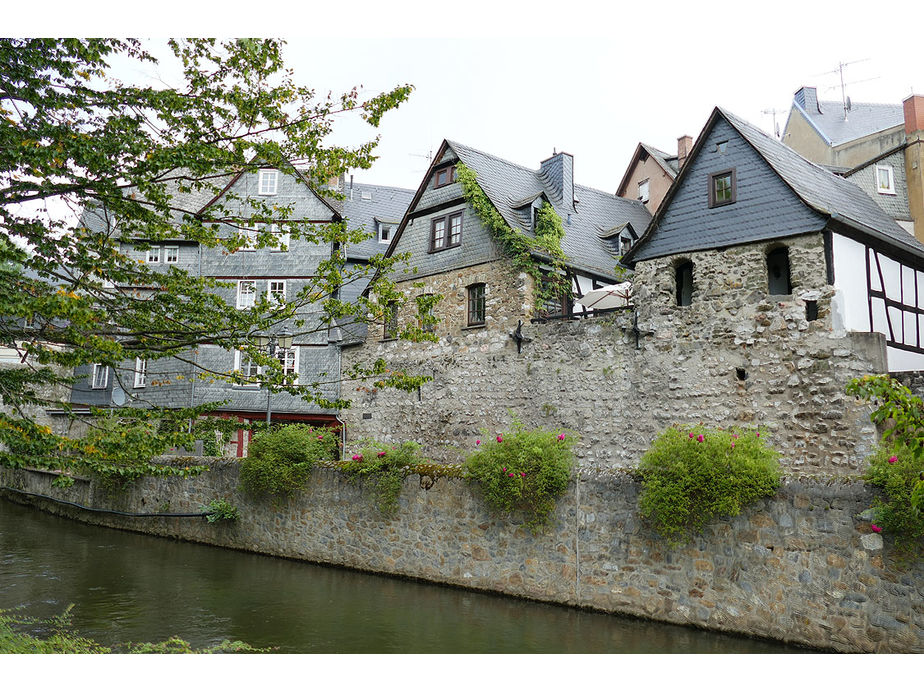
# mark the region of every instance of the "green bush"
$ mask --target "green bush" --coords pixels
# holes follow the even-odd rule
[[[363,478],[369,480],[373,498],[379,511],[387,515],[394,514],[398,508],[398,500],[403,480],[419,466],[427,462],[420,454],[420,445],[409,441],[393,446],[368,440],[361,451],[350,459],[341,463],[341,469],[348,474],[353,482]]]
[[[478,484],[488,504],[498,510],[523,514],[527,527],[537,532],[548,523],[557,501],[567,488],[574,461],[572,447],[575,441],[573,436],[562,432],[539,429],[527,430],[516,420],[512,429],[490,440],[486,434],[477,443],[477,450],[467,458],[464,466],[466,478]]]
[[[716,516],[733,516],[739,514],[743,506],[761,497],[774,495],[780,484],[780,470],[777,462],[778,454],[766,444],[766,439],[758,431],[712,430],[699,426],[690,428],[675,426],[664,431],[644,455],[639,469],[642,479],[642,491],[639,501],[641,515],[653,522],[657,530],[672,545],[680,544]]]
[[[865,475],[865,480],[881,489],[884,493],[876,499],[874,506],[874,527],[894,536],[901,543],[912,543],[924,538],[924,458],[916,457],[912,448],[900,442],[893,442],[890,446],[883,445],[870,460],[870,465]]]
[[[301,423],[274,428],[270,431],[255,434],[251,443],[248,457],[241,463],[240,476],[242,490],[253,496],[267,496],[288,497],[303,487],[316,463],[323,460],[332,460],[338,457],[338,434],[329,428],[323,427],[316,428]]]
[[[239,520],[239,513],[238,508],[225,499],[215,499],[201,509],[202,512],[208,513],[206,517],[209,524],[225,521],[233,522]]]

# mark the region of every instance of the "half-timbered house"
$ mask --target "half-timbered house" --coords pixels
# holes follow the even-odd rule
[[[662,291],[646,296],[651,302],[668,304],[679,316],[694,316],[705,302],[725,313],[731,330],[737,315],[750,305],[766,307],[755,320],[774,321],[774,305],[798,304],[804,308],[802,324],[792,329],[828,329],[833,335],[847,331],[883,334],[890,371],[924,369],[924,246],[904,229],[856,184],[812,163],[764,132],[726,111],[716,107],[696,143],[690,157],[640,242],[623,259],[645,275],[661,276]],[[725,251],[747,247],[751,264],[715,271],[717,264],[730,258]],[[723,286],[715,285],[721,275]]]

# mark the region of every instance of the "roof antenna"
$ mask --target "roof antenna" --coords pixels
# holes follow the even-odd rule
[[[761,110],[762,114],[773,115],[773,125],[774,133],[777,139],[780,139],[780,132],[776,116],[785,112],[786,111],[779,110],[775,108]]]

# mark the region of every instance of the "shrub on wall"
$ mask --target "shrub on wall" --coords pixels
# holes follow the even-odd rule
[[[924,403],[906,387],[886,374],[853,379],[847,386],[847,392],[873,403],[875,408],[870,416],[875,423],[886,426],[879,449],[871,459],[865,479],[885,493],[877,498],[874,508],[875,519],[872,525],[873,531],[884,531],[893,535],[904,545],[924,539]]]
[[[372,496],[379,511],[387,515],[394,514],[398,508],[398,499],[404,479],[427,461],[420,455],[420,445],[414,442],[407,441],[397,445],[389,445],[367,440],[360,452],[340,464],[341,469],[348,474],[352,481],[367,480]]]
[[[733,516],[739,514],[743,506],[761,497],[773,495],[779,487],[780,473],[776,454],[759,431],[713,430],[702,427],[686,427],[674,426],[664,431],[644,455],[639,469],[642,479],[642,491],[639,501],[641,515],[654,523],[655,529],[673,545],[679,544],[716,516]]]
[[[269,495],[286,497],[296,492],[306,483],[315,464],[323,460],[332,460],[338,457],[338,433],[329,428],[301,424],[283,426],[255,435],[250,445],[248,457],[241,463],[240,474],[241,486],[245,492],[255,496]]]
[[[477,441],[477,450],[467,458],[464,467],[465,477],[478,485],[487,503],[497,510],[522,514],[528,527],[535,532],[547,524],[559,497],[566,491],[574,461],[572,447],[575,441],[574,436],[562,432],[539,429],[527,430],[516,420],[512,429],[491,439],[486,435]]]

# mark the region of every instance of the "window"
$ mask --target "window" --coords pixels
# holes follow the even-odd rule
[[[137,358],[135,360],[134,381],[133,388],[142,388],[146,387],[146,372],[147,364],[145,359]]]
[[[434,175],[434,188],[438,188],[455,182],[456,178],[456,168],[454,164],[450,166],[446,166],[437,170]]]
[[[461,241],[462,225],[462,212],[458,212],[447,216],[433,219],[431,223],[431,244],[430,251],[433,252],[460,245]]]
[[[259,172],[259,195],[274,195],[277,193],[278,171],[270,169],[261,169]]]
[[[387,244],[391,241],[393,226],[379,221],[378,228],[378,242]]]
[[[254,361],[250,355],[239,351],[235,349],[234,356],[235,354],[234,370],[240,372],[243,377],[249,379],[255,379],[261,374],[261,367]],[[238,385],[242,387],[258,387],[260,383],[246,383]]]
[[[243,309],[253,307],[256,301],[256,282],[252,280],[243,280],[238,281],[237,294],[237,309]]]
[[[470,285],[467,289],[468,301],[468,326],[476,326],[485,324],[485,291],[486,285],[482,283]]]
[[[284,375],[290,377],[289,384],[298,384],[298,359],[299,347],[291,347],[287,349],[277,348],[275,355],[279,362]]]
[[[290,235],[289,231],[280,230],[276,224],[270,224],[268,227],[269,231],[274,235],[278,245],[271,248],[272,251],[277,252],[288,252],[290,241]]]
[[[398,301],[392,301],[387,304],[384,316],[384,328],[383,339],[389,340],[397,338],[398,330]]]
[[[104,389],[108,386],[109,370],[108,366],[96,363],[97,364],[93,364],[91,382],[91,389]]]
[[[876,175],[877,193],[884,194],[895,195],[894,174],[892,166],[886,165],[876,165]]]
[[[770,295],[786,295],[791,294],[790,270],[788,254],[788,248],[779,248],[767,254],[768,288]]]
[[[267,294],[267,298],[270,303],[277,306],[280,306],[284,304],[286,300],[286,281],[282,280],[272,280],[268,282]]]
[[[716,207],[731,204],[736,201],[736,173],[735,168],[710,175],[709,184],[709,207]]]
[[[147,252],[147,263],[160,263],[160,246],[154,246],[149,248]]]
[[[23,325],[23,329],[28,330],[33,330],[37,328],[35,317],[36,316],[32,315],[24,318]]]
[[[647,179],[638,183],[638,200],[644,203],[648,202],[650,198],[649,192],[650,184],[650,179]]]
[[[433,294],[422,294],[416,297],[416,301],[418,310],[418,327],[425,332],[430,333],[434,332],[438,321],[433,312],[433,307],[434,303]]]
[[[171,264],[176,264],[179,260],[179,246],[166,246],[164,249],[164,262]]]
[[[678,306],[690,306],[692,302],[693,284],[693,266],[692,262],[685,262],[677,266],[675,271],[676,287],[676,302]]]
[[[716,152],[722,155],[724,155],[727,151],[728,140],[724,141],[718,142],[716,144]]]

